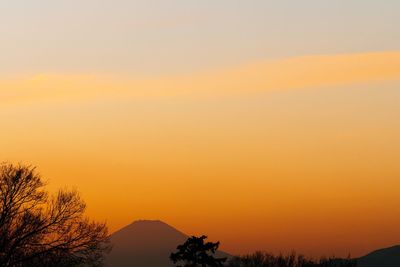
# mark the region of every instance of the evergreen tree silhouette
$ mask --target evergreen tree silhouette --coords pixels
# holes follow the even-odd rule
[[[219,246],[219,242],[214,243],[210,242],[205,242],[208,236],[204,236],[199,237],[191,236],[184,244],[177,246],[177,252],[170,255],[170,260],[175,264],[182,262],[186,265],[178,265],[175,267],[219,267],[224,265],[224,262],[228,259],[224,258],[217,258],[214,256]]]

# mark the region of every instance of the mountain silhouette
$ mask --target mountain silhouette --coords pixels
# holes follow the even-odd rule
[[[188,236],[165,223],[157,220],[139,220],[141,221],[136,221],[114,233],[111,236],[111,241],[113,248],[106,260],[107,266],[112,267],[168,267],[173,266],[169,260],[170,253],[175,251],[177,246],[183,243],[187,240]],[[225,257],[230,255],[222,252],[218,252],[218,257]]]
[[[391,247],[377,250],[370,253],[362,257],[357,260],[357,266],[360,267],[399,267],[400,265],[400,246],[395,246]]]

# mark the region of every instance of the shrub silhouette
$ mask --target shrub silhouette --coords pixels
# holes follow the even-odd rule
[[[281,255],[275,256],[271,254],[263,252],[258,252],[248,255],[242,256],[238,256],[233,258],[227,263],[226,267],[356,267],[356,261],[349,259],[322,258],[317,261],[311,260],[313,259],[308,259],[301,255],[296,255],[294,252],[288,255]]]
[[[219,242],[215,243],[209,242],[206,243],[204,242],[207,237],[203,235],[204,236],[198,237],[192,236],[183,244],[177,247],[178,252],[170,254],[170,260],[175,264],[181,262],[185,263],[184,267],[195,267],[199,266],[204,267],[215,267],[224,266],[224,262],[226,261],[226,258],[217,258],[214,256],[219,246]],[[177,267],[182,267],[181,265],[177,265]]]
[[[92,222],[84,216],[85,204],[76,191],[61,190],[54,196],[50,196],[44,188],[45,184],[32,167],[23,165],[1,164],[0,169],[0,266],[71,266],[84,265],[97,266],[102,264],[104,253],[110,249],[107,226],[103,223]]]

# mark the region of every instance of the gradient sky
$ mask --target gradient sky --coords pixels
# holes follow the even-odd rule
[[[223,249],[232,253],[245,253],[260,249],[275,252],[296,250],[309,255],[360,255],[374,249],[400,243],[400,161],[400,16],[400,2],[396,0],[376,1],[314,1],[156,0],[137,1],[61,0],[0,1],[0,161],[32,163],[50,183],[51,190],[65,186],[78,188],[88,204],[88,214],[94,218],[107,221],[113,231],[137,219],[160,219],[189,234],[208,234],[211,239],[222,241]]]

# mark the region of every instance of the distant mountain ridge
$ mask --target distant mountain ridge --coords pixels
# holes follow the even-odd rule
[[[111,243],[113,244],[113,248],[106,260],[107,266],[112,267],[171,267],[173,266],[169,260],[170,253],[175,251],[177,246],[183,243],[187,240],[188,236],[169,225],[159,220],[139,220],[119,230],[111,235]],[[221,257],[230,256],[223,252],[219,252],[217,256]]]
[[[360,267],[400,267],[400,246],[398,245],[399,246],[394,246],[387,248],[377,250],[357,259],[357,266]]]

